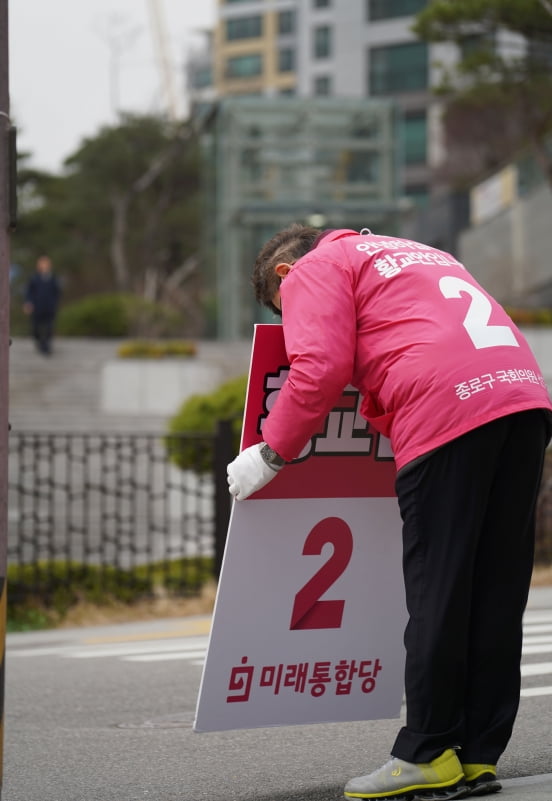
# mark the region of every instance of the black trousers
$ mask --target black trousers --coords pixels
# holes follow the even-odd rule
[[[448,748],[459,746],[462,763],[496,763],[509,741],[519,705],[522,617],[527,602],[534,555],[535,508],[549,433],[544,411],[532,410],[503,417],[463,435],[399,474],[396,487],[403,524],[403,569],[409,618],[404,637],[406,652],[405,685],[407,709],[406,725],[399,731],[391,755],[412,762],[428,762]]]
[[[32,314],[32,335],[35,341],[38,350],[43,353],[49,353],[51,349],[51,342],[53,335],[54,321],[54,317],[50,315],[44,315]]]

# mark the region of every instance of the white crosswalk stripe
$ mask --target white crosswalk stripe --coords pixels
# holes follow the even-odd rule
[[[549,675],[552,671],[552,662],[536,662],[526,661],[527,657],[541,656],[552,653],[552,610],[528,610],[524,616],[522,660],[521,670],[522,680],[521,698],[531,698],[552,695],[552,686],[548,685],[536,686],[523,686],[523,679]]]
[[[552,623],[546,623],[542,624],[526,624],[524,627],[524,631],[529,635],[533,635],[543,633],[550,633],[552,637]]]
[[[523,650],[524,655],[552,653],[552,639],[548,644],[524,645]]]
[[[114,658],[133,663],[147,663],[163,661],[184,661],[193,666],[203,666],[208,642],[208,635],[202,635],[165,639],[151,639],[124,641],[109,643],[84,643],[72,645],[38,646],[23,648],[8,647],[9,658],[17,658],[58,655],[60,657],[78,660],[85,659]],[[522,680],[552,675],[552,661],[532,661],[525,659],[552,653],[552,610],[529,610],[524,617],[523,658],[521,669]],[[521,694],[522,698],[552,695],[552,685],[537,686],[522,686]]]
[[[552,662],[546,662],[542,663],[538,663],[522,664],[521,669],[521,673],[522,677],[527,676],[542,675],[552,673]]]
[[[521,697],[532,697],[543,696],[552,694],[552,686],[545,686],[541,687],[522,688],[521,693]]]

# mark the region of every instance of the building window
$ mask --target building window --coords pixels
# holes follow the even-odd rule
[[[428,49],[426,43],[414,42],[384,47],[372,48],[369,52],[369,95],[380,95],[425,90],[428,85]]]
[[[204,87],[212,86],[213,82],[212,75],[212,70],[210,66],[196,67],[192,70],[190,79],[192,87],[196,89],[206,88]]]
[[[262,58],[261,54],[251,54],[227,59],[225,76],[228,78],[247,78],[257,76],[262,74]]]
[[[373,21],[404,16],[410,16],[416,14],[424,8],[427,4],[427,0],[366,0],[366,16],[369,21]]]
[[[344,151],[344,162],[346,166],[347,183],[372,183],[379,181],[380,163],[380,158],[379,154],[372,151]]]
[[[404,159],[406,165],[425,164],[427,160],[427,114],[425,110],[406,112],[403,119],[403,129]]]
[[[331,6],[331,0],[313,0],[313,7],[316,8],[326,8]]]
[[[416,185],[405,186],[405,195],[417,206],[422,208],[428,206],[430,194],[428,186],[424,184]]]
[[[291,48],[281,48],[278,52],[278,72],[287,72],[295,70],[295,50]]]
[[[314,58],[328,58],[331,54],[331,28],[328,26],[319,26],[314,29]]]
[[[293,34],[295,31],[295,10],[286,10],[278,13],[278,32],[280,35]]]
[[[262,34],[262,18],[259,14],[258,16],[244,17],[226,20],[226,40],[235,40],[260,37]]]
[[[325,75],[323,76],[316,76],[314,80],[314,96],[327,96],[331,95],[331,80],[330,76]]]

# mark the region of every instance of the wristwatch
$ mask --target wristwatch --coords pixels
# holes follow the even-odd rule
[[[260,453],[265,463],[274,470],[277,471],[285,464],[285,461],[276,451],[271,448],[268,444],[264,443],[260,449]]]

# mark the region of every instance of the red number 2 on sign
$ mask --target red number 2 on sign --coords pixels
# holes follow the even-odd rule
[[[333,547],[333,554],[296,595],[290,623],[290,630],[323,629],[341,628],[345,600],[318,600],[342,574],[350,561],[353,549],[353,537],[349,527],[341,518],[329,517],[318,522],[307,536],[303,550],[303,555],[320,555],[325,544],[330,543]]]

